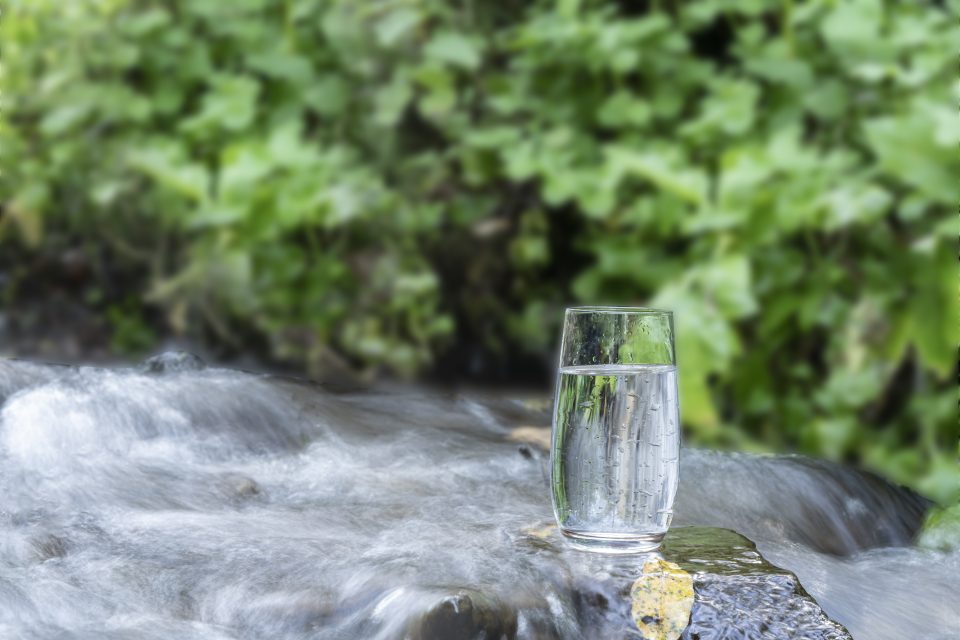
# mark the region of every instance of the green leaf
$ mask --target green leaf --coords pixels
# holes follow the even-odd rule
[[[682,127],[681,131],[686,135],[698,135],[714,131],[719,131],[733,136],[746,132],[754,123],[756,115],[756,105],[760,95],[759,89],[755,83],[747,81],[720,79],[712,82],[710,95],[703,102],[699,118],[691,123]]]
[[[836,119],[846,113],[850,98],[847,90],[844,84],[834,79],[829,79],[819,83],[810,91],[806,93],[803,99],[804,106],[816,116],[826,119]]]
[[[912,340],[923,363],[935,371],[940,377],[945,378],[956,366],[957,346],[960,342],[960,302],[958,302],[954,253],[942,244],[930,255],[919,255],[914,263],[913,272],[914,292],[909,301],[909,309],[912,317],[911,326]]]
[[[159,7],[155,7],[135,14],[131,16],[127,16],[118,25],[123,32],[136,37],[143,37],[150,33],[156,32],[170,23],[170,16],[167,11]]]
[[[960,502],[944,508],[934,509],[928,516],[918,540],[918,545],[924,548],[947,552],[960,549]],[[957,473],[952,473],[953,478],[957,480]],[[957,467],[952,464],[954,472]]]
[[[856,420],[846,417],[815,420],[811,426],[811,435],[816,439],[815,449],[830,460],[842,460],[847,453],[855,445],[859,427]]]
[[[320,152],[315,145],[304,138],[302,122],[298,119],[293,119],[285,123],[277,125],[268,138],[266,148],[270,158],[276,165],[283,166],[302,171],[309,170],[320,161]]]
[[[222,155],[220,174],[218,184],[218,197],[221,202],[231,202],[239,204],[251,198],[251,194],[260,185],[260,181],[275,167],[274,163],[268,154],[261,148],[255,145],[238,143],[228,148]]]
[[[834,5],[834,9],[822,21],[821,32],[828,46],[835,51],[840,62],[852,67],[856,66],[862,61],[880,61],[887,60],[896,53],[881,34],[881,30],[884,19],[884,7],[881,0],[845,0]]]
[[[297,84],[304,84],[309,82],[313,75],[313,68],[308,58],[282,50],[277,50],[270,52],[258,53],[249,56],[248,63],[250,67],[271,77]]]
[[[644,126],[650,121],[652,114],[649,104],[634,97],[631,93],[624,91],[618,91],[603,103],[597,116],[599,122],[603,125],[610,127],[633,126]]]
[[[893,199],[889,192],[879,186],[867,183],[857,183],[852,181],[826,193],[823,198],[829,214],[826,224],[826,229],[833,230],[855,223],[867,224],[875,222],[882,218],[889,210]]]
[[[722,314],[709,300],[706,296],[695,291],[688,281],[666,285],[657,295],[651,303],[654,307],[674,310],[675,315],[678,369],[683,419],[704,434],[714,431],[720,426],[708,384],[710,374],[726,371],[733,357],[740,349],[739,342],[731,327]]]
[[[934,120],[915,111],[907,115],[880,117],[865,121],[863,128],[870,147],[877,157],[881,167],[892,179],[904,182],[919,189],[926,195],[945,204],[952,204],[960,200],[960,159],[957,155],[955,140],[949,146],[938,143]]]
[[[826,384],[820,390],[815,398],[818,405],[830,414],[836,415],[861,408],[874,398],[881,389],[884,381],[875,369],[870,368],[857,371],[837,367],[832,373]]]
[[[797,90],[805,90],[813,84],[814,76],[809,64],[801,58],[795,56],[787,42],[781,40],[772,42],[761,51],[745,60],[745,67],[755,75],[771,83],[787,85]]]
[[[329,228],[340,226],[363,214],[364,196],[353,184],[342,183],[331,186],[327,191],[326,196],[329,207],[328,215],[324,225]]]
[[[519,138],[520,133],[516,128],[507,126],[496,126],[492,127],[479,129],[472,129],[464,134],[464,142],[470,146],[481,149],[492,149],[492,150],[512,148]]]
[[[188,131],[202,132],[220,128],[235,131],[248,127],[253,121],[256,115],[256,103],[260,88],[259,83],[251,78],[243,76],[220,74],[211,81],[211,88],[204,96],[200,112],[183,124]]]
[[[420,12],[412,8],[401,6],[391,11],[377,21],[375,29],[378,42],[385,47],[393,47],[402,40],[420,24],[422,17]]]
[[[130,154],[128,161],[130,165],[151,177],[161,186],[197,202],[203,202],[208,198],[210,187],[210,175],[205,167],[197,163],[190,162],[184,159],[182,151],[176,147],[159,145],[141,149]]]
[[[427,64],[417,69],[415,77],[419,85],[426,90],[426,94],[421,97],[418,102],[421,112],[428,117],[438,117],[450,112],[456,103],[457,95],[453,76],[447,69],[441,66]]]
[[[679,162],[672,162],[661,154],[650,152],[639,152],[607,145],[605,150],[612,175],[625,177],[637,176],[647,180],[659,188],[693,204],[701,204],[706,201],[707,180],[703,172],[693,168],[681,167]]]
[[[340,76],[333,74],[328,74],[321,77],[304,90],[304,101],[319,113],[326,116],[338,116],[343,114],[348,104],[350,95],[349,88],[346,81]]]
[[[462,33],[443,31],[436,34],[429,40],[424,49],[424,53],[427,59],[468,70],[476,69],[481,63],[480,48],[472,39]]]
[[[43,119],[40,124],[40,130],[45,134],[51,137],[61,135],[76,126],[90,115],[93,110],[94,104],[88,101],[81,101],[64,104],[50,111]]]
[[[246,212],[241,208],[218,205],[212,205],[201,209],[188,220],[186,227],[192,229],[200,229],[211,227],[228,226],[235,223],[243,218]]]
[[[695,275],[697,285],[714,303],[727,318],[740,318],[753,314],[757,309],[757,304],[752,292],[752,275],[749,261],[745,255],[732,255],[711,262],[700,267]]]
[[[374,120],[380,127],[390,127],[396,125],[410,101],[413,94],[410,83],[405,74],[395,73],[390,82],[385,86],[377,91],[375,99],[375,113]]]

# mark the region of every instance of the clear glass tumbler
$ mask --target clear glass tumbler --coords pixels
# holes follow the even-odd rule
[[[570,543],[577,548],[608,553],[641,553],[657,549],[670,525],[678,481],[680,436],[677,382],[672,311],[622,307],[577,307],[566,309],[555,399],[551,453],[551,480],[554,510],[560,529]]]

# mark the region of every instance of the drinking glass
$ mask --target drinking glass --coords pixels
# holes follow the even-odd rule
[[[559,361],[551,446],[551,480],[554,510],[560,529],[570,544],[580,549],[609,553],[641,553],[657,549],[670,525],[678,480],[680,439],[677,379],[672,312],[654,309],[622,307],[577,307],[566,309]]]

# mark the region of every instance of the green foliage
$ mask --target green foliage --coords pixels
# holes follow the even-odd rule
[[[960,503],[956,503],[949,507],[934,509],[927,518],[922,532],[918,540],[919,545],[927,548],[945,551],[957,549],[960,544]]]
[[[0,243],[21,256],[80,240],[109,252],[148,289],[147,304],[165,311],[170,331],[207,330],[228,344],[253,334],[268,342],[274,357],[301,362],[315,371],[340,358],[409,375],[422,371],[466,334],[488,351],[551,353],[563,302],[653,304],[676,310],[684,420],[696,442],[799,449],[840,459],[858,459],[945,501],[957,499],[957,425],[950,373],[955,369],[957,309],[954,208],[960,197],[955,68],[960,33],[949,11],[926,3],[861,0],[653,2],[641,12],[630,2],[445,3],[438,0],[167,0],[9,0],[1,23],[0,144]]]
[[[113,347],[116,352],[143,356],[157,344],[157,338],[150,326],[147,324],[134,300],[127,300],[125,304],[112,306],[106,310],[106,318],[112,326],[112,337]]]

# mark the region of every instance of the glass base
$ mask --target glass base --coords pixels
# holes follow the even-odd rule
[[[632,534],[610,534],[578,532],[565,529],[560,530],[572,548],[598,553],[613,554],[638,554],[647,553],[658,550],[666,533]]]

